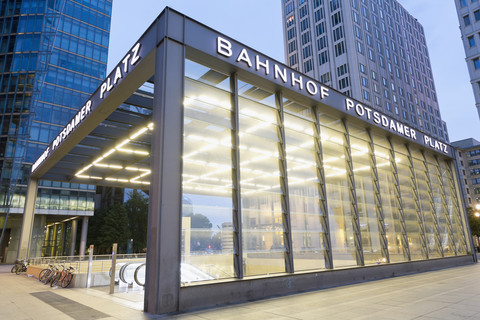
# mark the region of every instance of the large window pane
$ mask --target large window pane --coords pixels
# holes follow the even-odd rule
[[[439,250],[439,244],[437,238],[437,232],[436,228],[438,225],[438,221],[436,221],[436,216],[431,201],[429,190],[427,172],[426,172],[421,153],[415,150],[412,150],[413,163],[415,171],[415,175],[417,183],[418,191],[424,222],[425,234],[429,258],[434,258],[441,257],[441,254]]]
[[[422,236],[423,231],[421,226],[422,218],[418,210],[417,212],[415,188],[412,179],[411,170],[406,148],[403,145],[395,144],[395,160],[396,162],[402,201],[407,234],[411,258],[413,260],[421,260],[426,259],[424,252],[424,244]]]
[[[254,275],[285,272],[285,258],[284,229],[282,213],[282,194],[280,184],[280,169],[278,113],[274,101],[274,95],[239,80],[239,115],[240,169],[242,220],[243,254],[246,276]]]
[[[325,239],[327,230],[323,229],[322,222],[325,217],[320,205],[322,198],[320,191],[319,169],[316,156],[314,125],[311,113],[312,109],[286,100],[284,106],[285,113],[284,122],[286,141],[287,171],[290,214],[292,234],[294,265],[296,271],[325,268]]]
[[[386,258],[382,252],[382,239],[381,230],[384,226],[380,226],[381,220],[376,207],[375,192],[373,183],[374,179],[370,159],[370,154],[368,142],[364,140],[368,138],[365,129],[359,129],[349,124],[351,153],[355,183],[356,200],[358,209],[364,259],[365,264],[373,264],[386,262]]]
[[[391,163],[391,151],[389,143],[384,136],[374,135],[375,149],[375,156],[377,168],[384,219],[390,262],[397,262],[406,261],[408,257],[405,254],[405,248],[402,240],[403,234],[401,208],[397,200],[397,194],[393,169]]]
[[[230,93],[215,87],[220,83],[229,81],[226,76],[187,60],[186,67],[184,111],[184,139],[183,162],[182,248],[181,279],[183,283],[188,282],[234,277],[233,262],[233,236],[232,213],[233,209],[232,194],[232,176],[231,141],[232,137]]]
[[[356,256],[356,249],[354,237],[353,220],[353,213],[351,209],[351,204],[344,152],[344,132],[342,128],[341,120],[329,117],[324,114],[320,115],[321,131],[321,136],[327,198],[328,212],[333,261],[334,268],[344,267],[357,265]]]

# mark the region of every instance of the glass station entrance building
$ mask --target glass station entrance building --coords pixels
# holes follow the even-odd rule
[[[34,164],[28,189],[19,258],[28,256],[38,178],[44,179],[143,189],[150,195],[145,300],[145,312],[160,314],[303,291],[475,262],[468,225],[459,193],[453,148],[362,104],[272,59],[167,7]]]

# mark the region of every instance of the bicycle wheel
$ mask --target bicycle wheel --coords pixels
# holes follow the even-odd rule
[[[48,273],[46,272],[51,270],[47,268],[45,269],[44,269],[40,272],[38,277],[39,281],[42,281],[42,278]]]
[[[15,271],[15,272],[17,275],[21,273],[23,269],[23,265],[21,265],[17,267]]]
[[[61,277],[61,273],[59,273],[53,277],[50,284],[51,287],[54,287],[60,279]]]
[[[57,272],[53,270],[44,278],[44,281],[42,281],[45,285],[51,281],[55,276]]]
[[[14,265],[11,270],[11,273],[16,273],[16,269],[17,265]]]
[[[64,288],[68,287],[71,282],[73,279],[73,275],[72,273],[68,273],[63,279],[62,283],[61,284],[62,288]]]

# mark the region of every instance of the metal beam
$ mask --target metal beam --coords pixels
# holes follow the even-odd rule
[[[238,83],[237,74],[232,74],[230,78],[231,98],[232,110],[230,114],[232,127],[232,149],[231,153],[232,161],[232,183],[233,187],[232,192],[232,200],[233,206],[232,213],[233,231],[234,259],[234,266],[235,274],[238,279],[242,279],[244,276],[242,235],[241,195],[240,170],[240,159],[239,155],[240,151],[239,132],[239,114]]]
[[[398,174],[398,169],[396,163],[396,158],[395,153],[394,144],[391,138],[387,138],[390,145],[390,166],[394,182],[395,190],[394,188],[395,196],[395,209],[400,222],[402,235],[401,239],[402,243],[402,247],[404,252],[404,257],[406,257],[407,261],[411,261],[411,256],[408,239],[405,217],[405,213],[404,212],[399,179]]]
[[[342,119],[342,123],[344,128],[343,143],[345,159],[347,176],[347,180],[349,188],[350,205],[352,216],[352,221],[354,233],[354,241],[356,249],[356,260],[358,266],[365,266],[364,260],[362,238],[361,233],[360,220],[357,202],[356,189],[351,152],[350,138],[348,124],[347,119]]]
[[[278,129],[277,136],[279,137],[278,148],[279,154],[280,184],[281,190],[282,220],[284,231],[285,259],[285,269],[287,273],[294,273],[293,245],[292,241],[291,222],[289,199],[286,152],[285,132],[284,123],[284,118],[282,96],[280,92],[275,93],[276,110]]]
[[[324,245],[324,252],[323,252],[325,263],[325,267],[328,269],[333,269],[332,245],[331,242],[329,220],[327,200],[327,196],[325,174],[323,160],[323,153],[321,140],[320,113],[319,108],[315,108],[312,112],[314,117],[314,136],[315,158],[317,166],[316,172],[318,181],[317,186],[317,190],[320,196],[318,203],[321,213],[320,222],[323,229],[322,238]]]
[[[382,203],[380,186],[379,183],[378,174],[373,137],[370,129],[366,129],[369,137],[368,145],[369,153],[369,158],[373,188],[375,199],[378,229],[380,233],[380,237],[382,249],[382,254],[385,259],[387,263],[390,263],[390,258],[388,248],[388,241],[386,233],[385,225],[385,221]]]

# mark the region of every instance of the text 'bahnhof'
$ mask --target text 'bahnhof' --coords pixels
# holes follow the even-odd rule
[[[43,179],[142,189],[150,194],[145,295],[145,312],[160,314],[272,296],[458,265],[473,263],[471,238],[460,194],[452,147],[364,105],[167,7],[113,71],[33,166],[26,203],[20,253],[27,256],[38,179]]]

